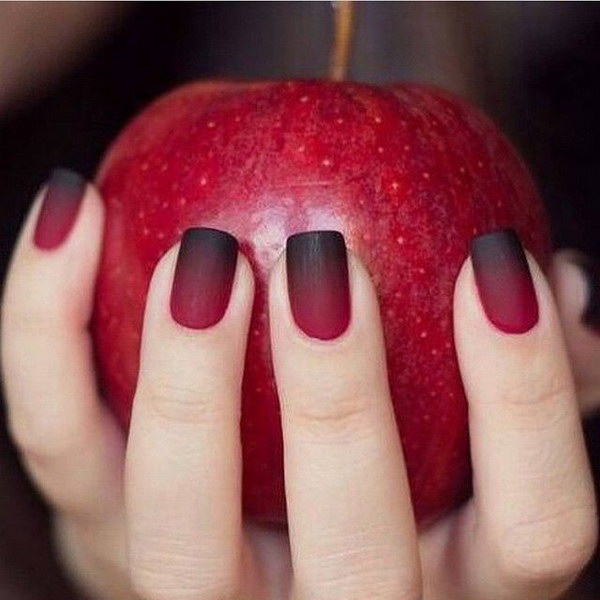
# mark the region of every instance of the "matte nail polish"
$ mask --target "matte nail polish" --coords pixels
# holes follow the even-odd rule
[[[170,300],[171,313],[174,320],[180,324],[193,329],[203,329],[215,325],[223,318],[229,303],[237,263],[238,247],[237,241],[232,235],[219,230],[207,228],[193,228],[186,231],[182,238],[175,271]]]
[[[291,236],[287,241],[286,256],[288,291],[291,309],[295,321],[299,328],[310,337],[326,340],[334,339],[342,334],[347,328],[350,320],[350,297],[346,246],[342,234],[336,231],[312,231]]]
[[[598,333],[600,333],[600,262],[589,259],[584,259],[578,263],[586,278],[588,290],[587,304],[582,316],[582,321],[584,324]]]
[[[514,334],[526,333],[538,322],[539,312],[535,289],[524,250],[516,233],[509,229],[479,236],[473,239],[471,245],[471,257],[477,286],[481,303],[490,322],[503,332]]]
[[[55,169],[51,173],[34,232],[34,243],[38,248],[46,250],[54,249],[61,245],[67,237],[75,222],[85,192],[86,182],[79,174],[66,169]]]

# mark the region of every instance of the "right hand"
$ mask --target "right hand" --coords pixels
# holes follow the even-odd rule
[[[103,205],[94,188],[68,175],[54,191],[59,215],[39,220],[41,197],[24,225],[10,268],[2,310],[2,359],[10,429],[33,479],[54,510],[58,550],[73,577],[92,597],[104,600],[289,597],[292,562],[297,586],[307,598],[413,598],[442,599],[554,598],[576,577],[596,543],[594,502],[572,385],[553,304],[540,271],[535,271],[547,320],[536,335],[507,341],[484,322],[468,267],[458,279],[454,318],[461,369],[475,417],[471,422],[480,496],[434,525],[421,537],[419,553],[404,468],[385,375],[385,359],[375,293],[366,270],[352,259],[354,325],[338,345],[323,346],[298,335],[284,300],[282,261],[272,272],[270,303],[272,345],[277,382],[281,392],[292,557],[285,533],[253,526],[242,527],[240,498],[239,397],[253,294],[252,269],[240,253],[228,314],[218,325],[199,332],[174,324],[165,308],[178,246],[166,253],[155,268],[147,299],[138,382],[127,449],[121,432],[97,395],[88,326],[101,244]],[[518,359],[534,348],[541,354],[536,362],[556,377],[527,378]],[[559,382],[561,394],[547,386]],[[355,395],[361,384],[369,393]],[[75,209],[76,193],[84,199]],[[522,451],[531,459],[523,465]]]

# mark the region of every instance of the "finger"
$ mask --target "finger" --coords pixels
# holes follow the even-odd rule
[[[311,232],[294,236],[288,240],[286,259],[278,261],[270,281],[270,319],[273,359],[281,406],[285,453],[286,491],[296,597],[313,599],[396,598],[420,598],[420,574],[417,554],[415,526],[404,464],[388,388],[384,346],[376,296],[368,274],[356,257],[347,261],[344,240],[338,232]]]
[[[549,278],[555,297],[574,374],[578,397],[583,413],[590,413],[600,407],[600,264],[572,250],[563,250],[555,254],[550,269]]]
[[[30,471],[42,492],[57,509],[74,514],[101,517],[118,512],[121,497],[122,436],[97,396],[91,347],[87,326],[92,310],[94,281],[100,253],[103,222],[103,205],[95,189],[73,173],[57,169],[37,199],[23,227],[8,273],[2,307],[2,363],[10,429]]]
[[[468,399],[472,457],[474,472],[474,501],[472,514],[465,517],[461,548],[464,552],[464,598],[525,598],[529,600],[554,598],[568,586],[583,567],[594,549],[596,538],[596,517],[593,487],[585,449],[574,389],[559,322],[548,285],[534,260],[526,257],[515,234],[505,231],[482,236],[472,243],[471,259],[465,263],[456,283],[454,311],[456,345],[462,377]]]
[[[173,247],[159,263],[152,278],[146,306],[139,378],[136,392],[127,453],[126,492],[129,527],[128,539],[132,582],[142,597],[150,599],[193,598],[229,598],[237,591],[242,559],[240,417],[240,396],[247,335],[253,299],[253,277],[248,263],[238,251],[235,239],[227,233],[209,229],[194,229],[186,231],[179,250]]]

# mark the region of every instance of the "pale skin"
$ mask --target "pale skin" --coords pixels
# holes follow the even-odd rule
[[[592,480],[583,441],[577,392],[587,404],[600,388],[590,365],[600,352],[600,337],[584,328],[579,319],[585,300],[584,282],[566,254],[557,255],[550,276],[559,304],[557,308],[549,285],[533,259],[529,258],[540,309],[539,323],[523,335],[502,334],[489,323],[480,305],[470,260],[466,260],[456,282],[454,301],[455,343],[468,400],[474,476],[474,497],[465,505],[419,534],[414,522],[401,447],[390,402],[377,298],[368,273],[357,256],[349,257],[352,320],[343,336],[326,342],[309,339],[296,326],[289,307],[284,256],[274,265],[269,282],[269,308],[274,366],[282,409],[289,533],[244,523],[241,515],[240,388],[254,285],[251,267],[240,253],[230,302],[222,321],[207,330],[191,330],[172,321],[168,301],[178,247],[171,248],[156,267],[149,292],[144,323],[140,370],[129,437],[126,441],[97,394],[87,325],[92,309],[93,287],[101,245],[103,206],[96,190],[89,184],[77,220],[66,241],[56,250],[43,251],[32,245],[32,233],[42,196],[37,199],[21,232],[7,279],[2,310],[2,361],[10,430],[31,477],[54,511],[57,547],[73,579],[97,600],[524,600],[548,600],[560,597],[580,573],[595,548],[597,519]],[[571,369],[567,348],[576,362]]]

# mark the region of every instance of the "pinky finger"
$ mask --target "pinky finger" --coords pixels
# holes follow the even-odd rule
[[[56,510],[82,516],[117,515],[120,504],[123,443],[115,424],[97,397],[91,348],[87,327],[93,305],[93,289],[100,253],[104,213],[101,200],[94,188],[74,173],[57,169],[36,200],[21,232],[9,269],[2,306],[2,368],[7,402],[9,426],[13,437],[35,482]]]
[[[578,399],[583,413],[589,413],[600,409],[600,332],[600,264],[573,250],[563,250],[556,253],[553,259],[549,275],[562,325],[576,383]]]

